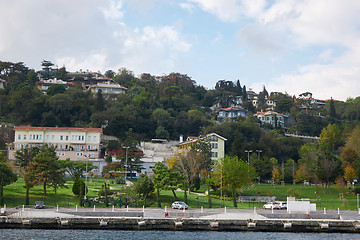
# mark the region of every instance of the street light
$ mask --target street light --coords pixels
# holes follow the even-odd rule
[[[263,151],[261,150],[256,150],[256,151],[258,154],[258,159],[260,163],[260,153]],[[260,174],[258,177],[258,184],[260,184]]]
[[[245,150],[245,151],[248,155],[248,172],[249,170],[249,156],[252,151],[253,150]]]
[[[221,209],[222,207],[223,202],[222,193],[222,166],[223,162],[222,164],[222,159],[220,159],[220,162],[221,166],[220,164],[221,168],[221,186],[220,191],[221,205]]]
[[[128,146],[124,146],[126,147],[122,147],[126,149],[126,153],[125,166],[125,177],[124,178],[125,182],[125,186],[126,186],[126,182],[127,172],[127,156],[129,147]]]
[[[89,156],[87,156],[86,167],[86,171],[85,169],[86,173],[86,177],[85,188],[85,193],[84,197],[85,201],[87,198],[86,194],[87,196],[87,184],[88,172],[87,168],[88,170],[88,166]]]
[[[248,176],[249,174],[249,163],[250,159],[249,161],[249,156],[252,151],[253,150],[245,150],[245,151],[248,155]],[[248,188],[249,190],[249,185]],[[249,175],[248,177],[250,177]]]

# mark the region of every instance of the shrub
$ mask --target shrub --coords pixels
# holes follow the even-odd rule
[[[74,195],[78,196],[82,195],[81,196],[85,195],[85,183],[81,180],[76,180],[73,185],[72,191],[74,194]],[[87,187],[86,189],[86,193],[88,191]]]

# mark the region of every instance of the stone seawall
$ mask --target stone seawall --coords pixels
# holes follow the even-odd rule
[[[191,219],[171,218],[149,219],[138,217],[68,217],[62,218],[58,217],[54,218],[23,218],[17,217],[13,218],[7,217],[0,217],[0,228],[22,228],[45,229],[108,229],[131,230],[179,230],[186,231],[190,230],[225,231],[242,231],[297,232],[335,232],[360,233],[360,222],[351,220],[321,220],[309,219],[305,220],[277,219],[255,220],[249,219],[245,220],[221,219]]]

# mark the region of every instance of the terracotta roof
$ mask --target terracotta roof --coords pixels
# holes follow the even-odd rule
[[[220,107],[219,112],[220,110],[229,111],[235,110],[238,111],[245,111],[245,110],[238,107],[237,107],[231,106],[233,107],[221,108]]]
[[[187,141],[179,143],[178,145],[184,145],[192,142],[196,142],[199,138],[200,137],[189,137],[188,136]],[[211,133],[207,134],[205,136],[201,137],[201,139],[209,137],[214,135],[218,137],[219,138],[224,139],[222,140],[227,141],[227,139],[215,133]]]
[[[67,127],[41,127],[23,126],[17,126],[13,129],[18,130],[37,130],[54,131],[85,131],[98,132],[102,132],[102,128],[85,128]]]

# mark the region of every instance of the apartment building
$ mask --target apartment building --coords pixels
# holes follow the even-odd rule
[[[180,141],[178,145],[178,147],[181,152],[189,150],[192,144],[196,144],[199,140],[203,139],[207,139],[209,142],[211,150],[211,158],[213,161],[223,159],[225,156],[225,141],[227,141],[227,139],[215,133],[211,133],[201,137],[188,137],[185,142]]]
[[[47,144],[56,146],[56,153],[59,159],[68,159],[75,161],[81,161],[94,159],[98,159],[100,156],[100,144],[102,129],[100,128],[81,128],[59,127],[41,127],[21,126],[17,126],[14,128],[15,132],[15,139],[9,150],[9,159],[15,159],[14,155],[17,150],[19,150],[27,145],[30,147]]]

